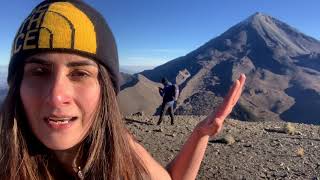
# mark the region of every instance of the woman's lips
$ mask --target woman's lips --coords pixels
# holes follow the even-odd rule
[[[45,117],[44,119],[47,125],[51,128],[56,130],[65,129],[69,128],[77,118],[78,117],[63,117],[51,116],[49,117]]]

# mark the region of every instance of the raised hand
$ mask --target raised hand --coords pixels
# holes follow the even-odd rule
[[[238,80],[236,80],[221,104],[220,104],[216,110],[211,112],[206,118],[197,125],[196,130],[201,136],[206,136],[204,135],[213,136],[220,132],[221,128],[222,130],[223,123],[225,119],[231,112],[241,95],[242,91],[245,81],[246,78],[244,74],[241,74]]]

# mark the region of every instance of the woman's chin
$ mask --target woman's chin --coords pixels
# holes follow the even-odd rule
[[[47,142],[43,144],[48,148],[52,150],[66,150],[71,148],[77,145],[79,143],[75,143],[61,142],[57,143],[51,142]]]
[[[83,138],[77,138],[73,136],[71,137],[51,137],[43,139],[43,138],[38,140],[42,141],[40,142],[43,144],[48,148],[52,150],[66,150],[72,148],[81,143],[81,142]]]

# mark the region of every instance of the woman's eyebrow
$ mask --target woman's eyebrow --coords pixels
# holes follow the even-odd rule
[[[92,66],[96,67],[97,65],[93,61],[89,60],[76,60],[78,61],[68,62],[67,61],[66,66],[69,67],[86,66]],[[53,63],[49,61],[39,58],[35,57],[33,57],[31,58],[25,62],[27,64],[32,63],[44,65],[53,65]]]
[[[47,61],[40,58],[34,57],[31,58],[25,62],[25,64],[34,63],[44,65],[52,65],[52,63]]]
[[[77,61],[69,62],[65,65],[67,65],[67,67],[71,67],[84,66],[92,66],[97,67],[96,63],[92,62],[94,61],[88,60],[79,60]]]

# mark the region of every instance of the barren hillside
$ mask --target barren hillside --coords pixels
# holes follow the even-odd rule
[[[283,22],[268,15],[257,13],[235,25],[219,36],[209,41],[195,50],[185,55],[175,59],[153,69],[141,72],[141,74],[151,81],[156,82],[160,82],[161,77],[166,76],[171,82],[175,82],[176,77],[179,71],[186,70],[190,73],[190,78],[180,85],[181,92],[176,113],[183,115],[205,115],[220,102],[225,95],[233,81],[242,73],[246,74],[247,79],[243,93],[239,102],[232,115],[233,118],[249,121],[277,121],[281,120],[311,124],[320,124],[319,118],[320,114],[320,75],[320,45],[319,41],[300,32],[295,28],[290,26]],[[157,94],[148,93],[151,95],[148,99],[154,98]]]

